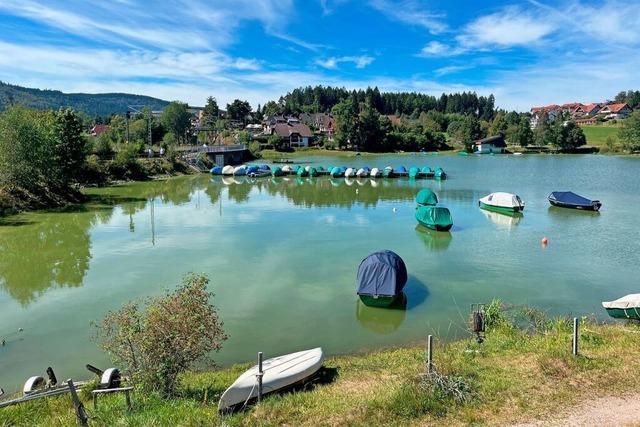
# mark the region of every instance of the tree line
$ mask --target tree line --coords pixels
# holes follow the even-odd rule
[[[479,96],[474,92],[467,92],[448,94],[444,93],[439,97],[417,92],[381,92],[377,87],[355,90],[326,86],[307,87],[297,88],[283,96],[277,101],[267,102],[262,109],[258,108],[258,114],[265,116],[277,114],[326,113],[331,111],[335,105],[349,98],[358,103],[366,102],[380,114],[389,115],[412,115],[416,117],[421,113],[433,110],[445,113],[471,114],[484,120],[490,120],[495,112],[495,99],[493,95],[486,96]]]

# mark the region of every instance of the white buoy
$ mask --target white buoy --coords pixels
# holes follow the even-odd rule
[[[394,213],[397,211],[397,208],[394,207],[392,210]]]
[[[359,191],[356,187],[355,193],[358,194]]]

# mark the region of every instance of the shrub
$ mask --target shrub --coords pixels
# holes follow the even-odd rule
[[[102,159],[109,158],[113,155],[113,149],[111,143],[110,137],[105,133],[100,136],[100,137],[96,139],[94,146],[94,153]]]
[[[96,329],[94,338],[103,350],[109,353],[115,363],[131,374],[133,379],[139,382],[145,389],[159,392],[164,397],[175,396],[179,382],[179,376],[198,362],[203,360],[212,351],[218,351],[227,337],[222,328],[223,324],[210,300],[213,294],[207,290],[208,278],[203,275],[190,274],[184,277],[181,285],[174,292],[168,292],[163,296],[148,299],[143,303],[129,302],[117,311],[109,312],[99,325],[94,325]]]
[[[100,184],[106,182],[107,171],[104,165],[100,160],[98,156],[94,154],[87,157],[86,161],[82,166],[78,173],[79,182],[84,183]]]
[[[257,141],[251,141],[248,146],[248,148],[253,157],[258,158],[262,157],[261,156],[260,143]]]
[[[133,143],[123,145],[116,155],[111,165],[110,172],[117,177],[127,179],[141,179],[146,177],[138,160],[138,154],[140,150],[140,145]]]

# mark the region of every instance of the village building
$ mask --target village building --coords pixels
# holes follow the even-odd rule
[[[271,133],[280,137],[282,141],[282,145],[289,148],[306,148],[310,145],[314,135],[310,128],[306,125],[296,120],[290,120],[286,122],[276,122]]]
[[[473,146],[472,146],[474,153],[481,154],[505,153],[507,146],[502,135],[497,135],[474,141]]]
[[[316,132],[325,136],[330,140],[332,140],[335,129],[335,121],[334,117],[330,114],[326,113],[316,113],[312,114],[308,113],[304,113],[300,115],[299,121],[315,130]]]
[[[591,118],[595,116],[599,113],[601,108],[601,104],[597,103],[591,103],[589,104],[581,104],[575,108],[572,112],[572,118],[578,119],[579,118]]]
[[[101,124],[97,124],[92,127],[92,128],[90,132],[91,135],[95,137],[99,137],[106,132],[110,130],[108,125]]]
[[[606,120],[617,119],[623,119],[627,117],[632,113],[632,110],[627,103],[617,103],[613,104],[605,105],[599,112]]]
[[[533,129],[537,127],[544,116],[546,115],[548,121],[553,121],[563,113],[561,106],[554,104],[551,105],[542,107],[535,107],[531,108],[530,113],[531,111],[530,127]]]

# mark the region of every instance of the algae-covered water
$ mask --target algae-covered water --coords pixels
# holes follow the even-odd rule
[[[268,356],[321,345],[328,354],[359,351],[422,340],[429,332],[443,338],[464,336],[469,304],[499,298],[514,304],[531,304],[554,314],[594,314],[605,317],[599,302],[640,290],[640,158],[593,156],[400,156],[302,158],[299,164],[362,166],[443,166],[450,176],[447,181],[395,179],[264,178],[258,179],[193,176],[89,191],[92,200],[81,208],[59,212],[31,213],[0,219],[0,337],[7,341],[0,349],[0,387],[14,391],[31,375],[43,375],[48,365],[54,368],[59,378],[86,378],[85,363],[105,367],[109,363],[92,341],[90,323],[130,299],[159,294],[176,284],[186,272],[205,272],[211,278],[215,301],[230,337],[214,360],[222,364],[253,360],[259,350]],[[405,311],[362,307],[355,294],[355,274],[359,263],[368,253],[389,248],[404,258],[409,272]],[[431,187],[452,213],[454,226],[450,233],[438,233],[416,227],[414,196],[423,187]],[[515,192],[527,203],[523,218],[514,218],[480,210],[476,200],[493,191]],[[604,203],[600,214],[551,208],[545,197],[553,190],[571,190]],[[550,240],[547,248],[540,246],[543,236]]]

